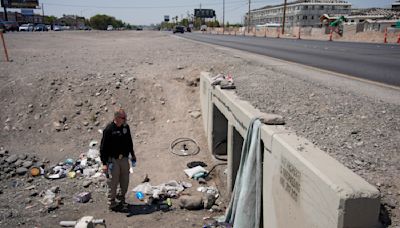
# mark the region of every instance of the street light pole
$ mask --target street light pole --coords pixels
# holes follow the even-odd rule
[[[7,21],[8,21],[7,9],[5,4],[4,0],[1,0],[1,4],[3,5],[4,9],[4,20]]]
[[[223,33],[224,35],[225,25],[225,0],[223,0]]]
[[[287,1],[288,0],[284,0],[283,16],[282,33],[283,35],[284,33],[285,28],[286,16]]]
[[[248,9],[248,33],[250,33],[250,12],[251,4],[251,0],[249,0],[249,2],[248,6],[249,4]]]

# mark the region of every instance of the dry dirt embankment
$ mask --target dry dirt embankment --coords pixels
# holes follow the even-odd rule
[[[189,111],[200,109],[198,87],[193,86],[201,71],[232,74],[237,85],[237,93],[263,111],[277,113],[286,117],[288,127],[317,144],[322,149],[379,188],[382,193],[384,208],[389,211],[393,228],[400,224],[399,198],[400,194],[399,166],[400,118],[400,107],[381,100],[361,96],[355,92],[287,74],[280,66],[256,63],[233,52],[222,51],[209,46],[187,41],[158,32],[92,32],[7,33],[6,37],[12,62],[0,64],[0,145],[16,155],[36,155],[38,161],[49,161],[49,166],[69,158],[76,158],[82,153],[87,151],[90,140],[100,141],[101,137],[98,131],[111,120],[113,109],[120,106],[126,109],[133,134],[138,163],[131,180],[129,189],[135,186],[148,174],[152,184],[159,184],[171,180],[189,181],[182,171],[190,160],[203,160],[211,166],[216,163],[208,152],[201,119],[191,118]],[[52,181],[41,178],[33,178],[30,183],[28,177],[10,177],[5,173],[6,165],[0,163],[0,227],[26,226],[55,227],[60,220],[73,220],[88,214],[105,219],[110,227],[200,227],[203,223],[203,217],[221,213],[205,211],[190,212],[178,209],[165,213],[159,212],[127,218],[125,214],[108,212],[103,182],[92,183],[88,188],[83,188],[83,181],[78,179],[64,179]],[[194,157],[177,157],[169,152],[169,145],[175,138],[184,136],[194,138],[200,144],[201,152]],[[40,197],[33,195],[54,186],[60,186],[63,205],[49,213],[39,201]],[[72,197],[76,192],[92,191],[93,201],[85,205],[74,203]],[[208,184],[224,189],[217,175]],[[220,201],[227,202],[223,191]],[[188,192],[195,193],[196,184]],[[129,200],[133,201],[133,194],[129,194]],[[25,189],[34,185],[35,189]],[[218,171],[222,172],[225,167],[221,167]]]

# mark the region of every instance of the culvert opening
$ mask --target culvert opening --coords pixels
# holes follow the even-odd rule
[[[233,166],[232,167],[233,171],[232,180],[233,185],[231,186],[234,186],[236,180],[236,176],[239,168],[240,163],[241,155],[244,139],[241,135],[236,129],[234,126],[233,130],[233,134],[232,151],[233,155],[232,157],[233,161],[232,162]]]
[[[228,121],[227,119],[218,108],[214,105],[213,108],[213,116],[212,143],[212,151],[213,155],[222,156],[226,156],[227,154],[227,143],[228,125]]]

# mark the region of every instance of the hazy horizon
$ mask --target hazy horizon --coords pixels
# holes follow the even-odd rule
[[[107,14],[130,24],[141,25],[157,24],[163,21],[165,15],[169,15],[171,18],[177,16],[181,19],[187,17],[188,14],[193,14],[194,9],[200,7],[204,9],[215,9],[218,21],[222,21],[223,4],[223,0],[172,0],[168,1],[156,0],[116,0],[112,1],[106,0],[47,0],[38,2],[44,5],[44,9],[45,15],[51,15],[60,17],[64,14],[69,15],[77,15],[89,18],[97,14]],[[244,15],[248,9],[248,0],[225,0],[225,22],[234,23],[241,23]],[[374,7],[389,8],[395,0],[349,0],[353,8],[369,8]],[[281,4],[284,0],[252,0],[251,8],[254,9],[269,5]],[[42,10],[38,8],[35,12],[41,14]],[[17,9],[10,9],[10,11],[20,11]]]

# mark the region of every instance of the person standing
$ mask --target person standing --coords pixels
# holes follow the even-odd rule
[[[133,146],[131,134],[129,126],[126,122],[127,115],[123,109],[119,109],[114,114],[114,120],[105,127],[100,147],[100,156],[103,166],[103,173],[111,173],[111,179],[108,180],[109,188],[109,209],[112,210],[116,209],[117,205],[116,201],[118,184],[119,186],[120,184],[121,194],[119,199],[121,204],[125,204],[125,195],[127,191],[129,183],[129,155],[131,155],[131,162],[136,164],[136,158]]]

